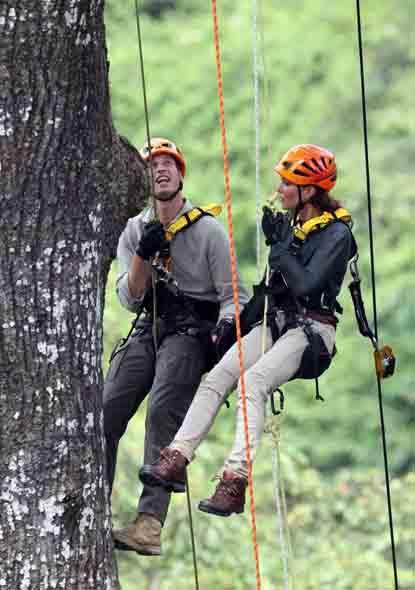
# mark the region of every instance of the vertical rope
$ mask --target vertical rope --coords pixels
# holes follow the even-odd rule
[[[253,73],[254,95],[254,115],[255,137],[255,183],[256,205],[256,249],[257,271],[257,280],[261,280],[261,243],[262,235],[260,219],[261,211],[261,204],[260,157],[261,132],[260,117],[260,102],[259,79],[258,46],[258,5],[257,0],[253,0],[252,13],[253,11]]]
[[[196,548],[194,529],[193,522],[191,503],[190,489],[189,484],[188,475],[186,469],[186,494],[190,528],[191,539],[193,560],[194,575],[195,581],[195,586],[196,590],[199,590],[198,569],[197,565]]]
[[[142,38],[141,32],[140,17],[138,2],[138,0],[135,0],[136,25],[139,48],[139,57],[140,73],[142,85],[143,100],[146,128],[146,134],[148,147],[150,151],[150,160],[151,158],[151,140],[149,118],[149,114],[147,98],[146,85],[144,66],[144,60]],[[154,196],[154,179],[152,167],[149,165],[151,195]],[[154,213],[156,214],[155,204],[153,202]]]
[[[373,315],[374,323],[374,331],[377,342],[378,339],[376,292],[374,245],[372,213],[372,207],[370,173],[367,120],[366,103],[365,80],[363,50],[361,17],[360,10],[360,0],[356,0],[357,28],[359,55],[361,90],[364,142],[366,182],[368,209],[369,234],[372,292]],[[394,578],[395,590],[399,590],[395,544],[391,496],[386,436],[386,432],[383,409],[382,390],[380,377],[377,372],[377,378],[378,400],[380,417],[386,488],[390,535]]]
[[[225,190],[226,203],[230,248],[232,276],[233,300],[234,300],[238,354],[240,369],[240,381],[241,403],[244,425],[245,443],[246,457],[248,469],[248,485],[250,500],[252,534],[256,579],[256,586],[257,590],[261,590],[261,583],[259,559],[259,552],[257,540],[255,503],[253,486],[252,467],[249,439],[248,422],[244,373],[244,364],[241,333],[239,300],[238,295],[238,286],[233,228],[230,181],[227,141],[226,135],[224,103],[220,50],[219,31],[216,0],[212,0],[212,12],[218,91],[220,124],[223,153]]]
[[[278,529],[281,548],[283,567],[284,590],[289,590],[289,542],[287,545],[285,538],[285,533],[288,528],[286,520],[287,515],[286,514],[285,493],[283,489],[283,483],[281,465],[280,449],[279,445],[280,429],[280,423],[275,421],[275,433],[274,428],[271,434],[274,444],[274,453],[272,454],[273,468],[273,475],[275,495],[275,499],[278,519]]]
[[[273,444],[272,461],[272,467],[274,490],[274,496],[276,504],[277,518],[277,524],[283,569],[284,590],[290,590],[290,557],[292,559],[292,554],[286,504],[284,484],[282,473],[279,441],[280,437],[280,423],[278,418],[271,415],[269,419],[271,439]],[[260,148],[261,138],[260,107],[259,71],[258,42],[259,34],[258,21],[259,13],[257,0],[253,0],[253,56],[254,78],[254,108],[256,165],[255,169],[256,185],[256,218],[257,240],[257,268],[258,280],[261,280],[261,249],[262,231],[260,219],[261,215],[261,195],[260,172],[261,155]],[[265,52],[262,50],[262,66],[264,74],[264,99],[266,123],[264,128],[269,130],[271,118],[269,95],[269,90],[265,73]],[[262,356],[265,352],[265,347],[267,331],[267,325],[266,321],[268,306],[268,296],[265,300],[262,337]],[[268,157],[271,163],[271,144],[268,133],[267,147],[268,151]],[[266,271],[266,283],[268,286],[270,270],[267,264]],[[277,437],[273,435],[274,427],[278,429]]]
[[[147,140],[150,156],[150,165],[151,163],[151,140],[149,118],[149,113],[147,99],[145,74],[144,67],[144,61],[139,11],[138,0],[135,0],[136,24],[139,49],[139,56],[140,68],[143,96]],[[197,563],[196,548],[190,497],[190,491],[186,472],[186,487],[187,503],[189,519],[189,524],[191,536],[192,549],[195,584],[195,589],[199,590],[198,572]],[[153,338],[155,350],[157,350],[158,342],[157,317],[156,279],[155,272],[153,269],[151,275],[153,294]],[[155,205],[154,192],[154,178],[152,166],[149,166],[150,176],[150,181],[151,193],[153,200],[153,206],[154,216],[157,217],[157,210]]]

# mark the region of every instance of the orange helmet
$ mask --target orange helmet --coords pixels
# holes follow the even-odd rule
[[[169,140],[161,137],[157,137],[150,140],[150,147],[147,142],[140,150],[140,154],[144,161],[150,160],[150,152],[152,157],[164,154],[168,155],[174,158],[177,163],[182,176],[183,177],[185,176],[186,164],[182,153],[178,146]]]
[[[329,151],[319,146],[311,144],[302,144],[293,147],[285,154],[277,164],[274,169],[281,177],[297,185],[316,185],[329,192],[335,186],[337,174],[336,173],[336,164],[334,155]]]

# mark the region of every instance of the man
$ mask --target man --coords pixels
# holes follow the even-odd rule
[[[229,242],[225,231],[211,213],[218,213],[215,209],[194,208],[182,193],[186,166],[182,152],[174,143],[162,138],[155,138],[139,152],[150,168],[157,220],[153,219],[155,210],[150,208],[129,220],[119,240],[117,256],[122,270],[116,285],[121,304],[133,312],[143,311],[133,333],[113,357],[104,388],[104,417],[109,485],[112,489],[115,471],[117,447],[130,419],[148,394],[144,453],[144,461],[147,465],[157,459],[161,449],[170,443],[181,424],[205,371],[209,368],[209,356],[213,339],[218,349],[234,313]],[[113,531],[117,549],[133,550],[142,555],[161,555],[161,532],[168,510],[170,491],[145,485],[139,500],[137,518],[124,529]],[[242,306],[249,297],[239,284],[239,301]]]

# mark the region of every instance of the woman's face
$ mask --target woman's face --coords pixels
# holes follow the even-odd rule
[[[284,210],[292,210],[296,208],[299,202],[299,193],[297,185],[293,184],[286,180],[287,179],[282,178],[279,186],[277,190],[280,196],[281,203]]]

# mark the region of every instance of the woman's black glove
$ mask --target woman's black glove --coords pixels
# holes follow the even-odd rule
[[[139,256],[144,260],[148,260],[158,252],[166,249],[167,242],[162,224],[157,219],[148,223],[144,226],[142,235],[137,248],[136,253]]]
[[[216,351],[217,361],[219,361],[233,344],[235,343],[236,339],[236,329],[235,320],[232,318],[223,318],[212,331],[212,338]]]
[[[291,219],[289,215],[280,212],[274,213],[268,206],[263,206],[262,229],[266,239],[266,245],[270,245],[287,242],[291,238],[292,232]]]

